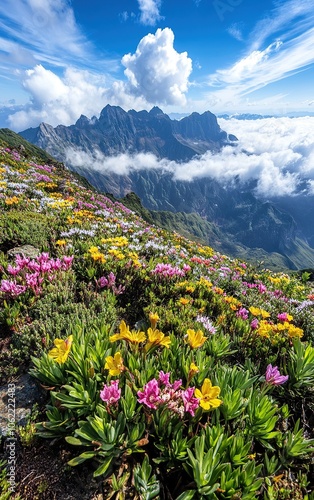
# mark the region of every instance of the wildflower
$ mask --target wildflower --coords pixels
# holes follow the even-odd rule
[[[199,372],[199,368],[195,365],[196,364],[192,362],[190,365],[189,370],[188,377],[189,379],[193,377],[195,374]]]
[[[189,388],[183,391],[181,391],[181,396],[183,401],[184,407],[184,411],[191,414],[191,416],[195,416],[195,410],[199,407],[200,403],[199,404],[199,399],[193,396],[195,390],[194,386]]]
[[[121,396],[121,389],[118,388],[119,381],[118,380],[114,380],[112,381],[111,381],[110,385],[105,385],[104,384],[103,389],[100,393],[100,397],[107,405],[111,405],[117,403]]]
[[[217,386],[212,386],[211,380],[206,377],[200,390],[196,388],[194,392],[195,397],[200,400],[200,406],[205,410],[209,410],[212,408],[217,408],[223,403],[218,397],[220,393],[220,388]]]
[[[298,338],[302,338],[303,336],[303,331],[302,329],[297,327],[293,325],[288,323],[288,328],[287,326],[288,332],[288,334],[289,338],[293,338],[297,337]]]
[[[0,292],[3,292],[11,296],[12,298],[20,295],[26,291],[27,287],[23,285],[18,285],[14,279],[14,281],[6,280],[2,279],[0,287]]]
[[[150,381],[144,386],[143,391],[138,391],[137,396],[138,394],[138,402],[147,406],[152,409],[157,409],[157,404],[161,402],[160,394],[160,390],[158,382],[156,379],[153,379]]]
[[[149,319],[151,324],[151,328],[154,329],[156,328],[156,325],[159,319],[160,319],[157,313],[149,313]]]
[[[159,346],[157,345],[163,346],[169,349],[171,341],[170,336],[166,336],[160,331],[156,329],[149,328],[147,331],[148,338],[148,342],[145,347],[146,352],[154,346]]]
[[[146,340],[146,336],[144,332],[140,331],[130,331],[129,328],[124,321],[121,321],[119,328],[120,332],[116,334],[115,334],[109,338],[111,342],[114,342],[118,340],[125,340],[129,342],[134,344],[138,344],[145,341]]]
[[[262,309],[252,306],[249,309],[249,310],[253,316],[262,316],[263,319],[270,317],[270,314],[266,311]]]
[[[270,363],[267,367],[265,377],[266,382],[271,385],[281,385],[285,383],[288,380],[289,376],[280,375],[280,373],[277,366],[273,367]]]
[[[164,385],[168,387],[170,387],[171,386],[170,381],[170,373],[165,373],[161,370],[159,373],[159,380],[158,378],[159,383]]]
[[[71,347],[73,340],[73,335],[70,335],[66,340],[58,339],[58,338],[54,340],[54,344],[56,346],[50,350],[48,354],[48,356],[54,359],[57,363],[61,364],[65,363],[67,359],[71,349]]]
[[[205,342],[207,338],[201,330],[196,331],[188,328],[187,333],[187,341],[186,341],[193,349],[196,348],[201,347]]]
[[[214,326],[212,322],[207,316],[203,316],[199,314],[196,318],[196,321],[203,324],[204,327],[209,333],[214,334],[215,334],[217,330]]]
[[[105,369],[109,369],[109,374],[113,376],[117,376],[122,372],[125,370],[122,357],[120,352],[116,352],[114,356],[107,356],[105,360],[106,361],[105,365]]]
[[[66,240],[62,239],[60,239],[56,241],[56,245],[61,246],[65,246],[66,244]]]
[[[270,338],[270,337],[275,329],[274,325],[270,323],[269,323],[265,320],[261,320],[258,327],[257,332],[261,337]]]
[[[248,315],[249,311],[246,308],[242,307],[237,311],[236,316],[244,320],[248,319]]]
[[[250,324],[252,330],[254,330],[258,329],[259,326],[259,322],[257,318],[254,318]]]
[[[289,322],[293,320],[293,316],[288,314],[289,313],[283,312],[285,313],[281,313],[277,315],[277,317],[279,320],[280,321],[287,322],[285,321]]]
[[[179,302],[181,305],[185,305],[189,304],[190,300],[186,298],[181,297],[179,300]]]

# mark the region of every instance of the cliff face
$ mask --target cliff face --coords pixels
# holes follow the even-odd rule
[[[208,150],[217,151],[225,145],[237,140],[235,136],[230,136],[219,128],[216,116],[209,112],[201,114],[195,113],[179,121],[172,120],[157,107],[153,108],[150,112],[144,111],[137,112],[133,110],[126,112],[120,107],[107,105],[101,112],[98,120],[95,116],[91,120],[82,115],[74,125],[68,127],[60,125],[54,128],[46,124],[42,124],[38,127],[25,130],[21,134],[24,138],[48,151],[62,162],[65,158],[64,151],[69,147],[77,146],[85,152],[93,152],[97,149],[106,155],[110,155],[125,152],[131,153],[150,152],[161,158],[179,161],[187,160]]]

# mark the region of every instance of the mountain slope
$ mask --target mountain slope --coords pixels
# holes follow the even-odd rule
[[[279,204],[258,199],[252,194],[254,186],[244,188],[235,182],[233,186],[227,188],[216,180],[209,178],[196,178],[191,181],[175,180],[171,172],[152,168],[148,160],[144,159],[141,169],[121,167],[125,174],[118,174],[119,160],[114,163],[110,171],[103,166],[103,161],[118,154],[151,153],[160,159],[174,160],[179,162],[188,160],[207,151],[216,152],[226,145],[235,143],[236,137],[221,130],[214,114],[207,112],[202,114],[194,113],[179,120],[172,120],[157,107],[148,112],[125,111],[119,107],[107,105],[102,111],[98,119],[81,116],[74,126],[67,127],[60,125],[54,128],[46,124],[21,132],[22,136],[64,161],[70,150],[93,160],[85,166],[84,161],[72,159],[70,168],[86,178],[96,188],[120,198],[131,192],[135,192],[140,198],[144,207],[150,210],[157,210],[198,214],[202,219],[215,226],[223,237],[219,241],[231,240],[223,248],[229,248],[232,255],[243,257],[241,249],[245,248],[244,257],[275,253],[282,256],[279,260],[292,269],[310,267],[314,267],[314,249],[309,245],[311,234],[302,232],[300,223],[297,224],[289,207],[281,208]],[[212,234],[208,227],[200,231],[206,234],[206,241],[210,242]],[[187,216],[183,224],[182,217],[178,226],[193,224]],[[198,229],[203,223],[197,223]]]

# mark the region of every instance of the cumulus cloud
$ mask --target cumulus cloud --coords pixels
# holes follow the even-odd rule
[[[235,133],[239,139],[237,146],[227,146],[219,153],[213,154],[209,152],[188,162],[179,163],[165,159],[159,159],[151,153],[143,153],[134,155],[122,154],[116,156],[106,157],[99,151],[91,154],[78,150],[68,150],[66,163],[72,166],[87,167],[105,173],[113,173],[124,175],[136,170],[157,169],[165,173],[170,173],[175,180],[180,180],[189,182],[201,178],[214,178],[228,186],[236,181],[238,185],[246,186],[249,181],[255,181],[255,194],[264,198],[292,195],[296,194],[307,185],[306,194],[313,194],[314,186],[314,140],[312,132],[314,125],[314,117],[303,117],[301,118],[270,118],[253,121],[252,120],[220,119],[220,126],[229,133]]]
[[[174,32],[169,28],[162,29],[157,29],[156,34],[149,34],[142,38],[134,54],[126,54],[122,59],[122,64],[126,67],[125,74],[128,79],[130,92],[137,96],[142,95],[149,103],[169,104],[184,105],[186,101],[185,93],[187,92],[189,83],[188,80],[192,70],[192,61],[188,56],[187,52],[179,53],[174,49]]]
[[[24,88],[28,91],[31,96],[31,104],[23,110],[13,114],[9,118],[9,122],[12,129],[20,131],[31,126],[36,126],[43,121],[55,126],[59,124],[69,125],[76,121],[81,114],[91,116],[99,112],[101,108],[107,104],[107,99],[106,88],[100,80],[100,78],[88,72],[69,68],[65,72],[64,78],[61,78],[51,71],[46,69],[41,65],[37,65],[32,69],[26,71],[23,83]]]
[[[155,25],[157,21],[159,21],[161,18],[159,11],[160,4],[160,0],[138,0],[139,8],[141,13],[140,18],[140,22],[145,25]]]
[[[127,54],[122,59],[128,81],[116,80],[108,75],[102,77],[90,71],[75,69],[69,66],[65,71],[63,76],[59,76],[52,71],[39,64],[25,71],[21,76],[23,88],[30,94],[30,103],[22,110],[16,113],[12,113],[9,119],[9,126],[15,130],[20,131],[30,127],[36,126],[43,121],[55,126],[59,124],[69,125],[74,123],[82,113],[88,116],[97,115],[106,104],[118,105],[126,109],[147,109],[157,104],[164,105],[184,105],[186,101],[185,94],[189,84],[188,79],[192,69],[192,62],[186,52],[179,53],[173,48],[174,35],[171,29],[165,28],[164,30],[158,29],[155,34],[149,34],[140,41],[135,54]]]

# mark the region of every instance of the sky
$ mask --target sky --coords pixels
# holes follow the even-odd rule
[[[216,114],[254,113],[276,115],[286,115],[292,112],[314,113],[314,0],[265,0],[258,2],[245,0],[138,0],[0,0],[0,126],[19,131],[36,126],[43,121],[55,126],[59,124],[71,125],[83,114],[89,117],[98,116],[105,104],[118,105],[125,109],[150,109],[157,104],[164,112],[188,114],[194,111],[201,113],[208,110]]]

